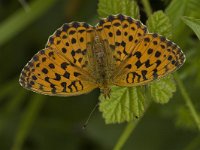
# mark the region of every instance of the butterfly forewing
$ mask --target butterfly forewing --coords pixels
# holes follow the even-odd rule
[[[68,24],[64,24],[61,28],[57,29],[53,35],[51,36],[50,37],[46,45],[46,47],[50,47],[56,51],[57,51],[64,57],[72,63],[78,67],[85,69],[88,63],[87,54],[88,50],[86,45],[91,44],[94,39],[94,31],[93,27],[85,23],[79,22],[75,22]]]
[[[121,15],[111,16],[107,18],[102,19],[96,27],[97,30],[102,39],[108,41],[111,50],[113,50],[113,59],[115,60],[115,64],[116,66],[120,65],[122,61],[129,57],[132,52],[137,44],[138,44],[146,33],[147,31],[146,27],[139,21],[135,20],[130,17],[119,14]]]
[[[82,94],[90,91],[97,87],[94,79],[91,74],[91,69],[89,66],[89,61],[87,45],[90,45],[92,41],[94,32],[93,27],[85,23],[74,22],[70,24],[65,24],[54,33],[49,39],[46,46],[46,49],[39,51],[30,61],[24,68],[22,72],[20,77],[20,81],[21,85],[36,92],[51,95],[69,96]]]

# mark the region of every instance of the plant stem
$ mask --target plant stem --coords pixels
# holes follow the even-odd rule
[[[197,113],[197,111],[196,111],[191,99],[189,96],[189,95],[186,90],[183,84],[183,83],[179,77],[177,73],[175,74],[175,78],[177,82],[177,84],[180,90],[182,96],[185,101],[186,104],[189,109],[190,112],[200,132],[200,119]]]
[[[146,12],[148,18],[152,13],[152,10],[150,5],[149,0],[143,0],[141,1],[144,7],[145,12]]]
[[[132,132],[136,126],[139,120],[135,121],[132,121],[128,123],[123,132],[118,140],[116,145],[115,146],[113,150],[120,150],[127,140]]]

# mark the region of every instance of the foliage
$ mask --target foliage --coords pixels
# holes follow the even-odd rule
[[[120,14],[118,13],[124,14],[128,16],[130,16],[134,18],[139,18],[139,8],[135,1],[133,0],[122,0],[124,1],[120,0],[100,0],[98,4],[98,13],[100,17],[107,17],[108,15],[115,14]]]
[[[0,32],[1,38],[0,45],[2,45],[7,41],[9,40],[18,33],[31,23],[47,10],[55,3],[55,0],[47,0],[47,3],[41,3],[40,1],[36,1],[30,5],[30,9],[28,12],[24,12],[24,10],[22,9],[17,12],[11,17],[3,23],[0,26]],[[9,30],[11,32],[6,32]],[[13,30],[10,30],[11,29]]]
[[[169,102],[170,98],[172,98],[173,94],[176,90],[176,86],[175,84],[172,76],[169,76],[162,79],[161,80],[149,85],[149,89],[153,100],[158,103],[164,104]]]
[[[105,119],[106,123],[122,123],[120,122],[135,120],[135,117],[141,117],[143,114],[150,98],[149,97],[145,99],[145,96],[144,96],[146,92],[142,92],[139,87],[128,88],[124,88],[119,87],[115,88],[112,88],[112,94],[110,99],[108,100],[104,99],[102,95],[101,95],[100,99],[101,101],[100,106],[100,110],[103,114],[103,116]],[[151,95],[150,95],[155,102],[160,103],[166,103],[169,101],[173,94],[172,93],[176,91],[175,83],[174,82],[171,75],[169,77],[159,80],[161,81],[156,81],[147,86],[147,90],[149,90]],[[171,24],[169,23],[169,19],[162,11],[158,11],[151,15],[147,21],[147,25],[150,32],[160,33],[161,34],[167,37],[171,37]],[[112,8],[111,5],[114,5],[114,2],[107,5],[106,5],[111,12]],[[103,13],[103,10],[107,10],[107,8],[105,8],[105,5],[102,9],[100,4],[98,9],[102,10],[101,13]],[[120,5],[120,9],[124,7],[123,11],[124,10],[129,6],[125,5]],[[115,9],[112,11],[115,12]],[[101,0],[100,3],[101,5]],[[133,15],[136,16],[138,15]]]
[[[46,149],[50,150],[57,149],[113,149],[147,149],[152,150],[183,149],[192,150],[199,149],[199,142],[200,138],[198,133],[200,109],[199,97],[200,77],[200,61],[199,23],[200,5],[199,0],[161,0],[157,3],[147,0],[138,1],[130,0],[98,0],[98,16],[96,12],[97,1],[89,0],[82,1],[48,0],[44,1],[34,0],[27,3],[29,8],[27,12],[18,1],[4,1],[0,2],[0,52],[0,142],[0,149],[25,150],[35,149],[40,150]],[[109,15],[118,13],[122,13],[137,19],[141,19],[147,25],[149,32],[155,32],[174,40],[183,50],[187,56],[187,60],[185,64],[178,72],[175,76],[175,80],[171,75],[143,87],[121,88],[113,86],[110,100],[104,100],[104,97],[100,96],[100,113],[96,112],[92,117],[86,130],[81,129],[84,120],[88,115],[90,110],[97,101],[98,95],[95,91],[87,95],[65,98],[61,98],[42,96],[27,91],[21,88],[18,83],[18,77],[23,66],[38,50],[43,48],[48,37],[51,33],[65,22],[69,22],[73,20],[95,23],[98,17],[105,17]],[[166,104],[167,105],[160,105],[155,103]],[[113,125],[105,125],[105,122]],[[177,84],[177,91],[175,94],[176,86]]]
[[[144,112],[145,108],[146,104],[147,106],[147,100],[146,102],[144,96],[142,93],[140,89],[141,88],[135,87],[130,88],[124,87],[113,87],[112,89],[112,93],[110,99],[104,99],[103,95],[100,96],[101,103],[100,104],[100,110],[103,114],[103,116],[105,119],[106,123],[120,123],[126,121],[130,121],[139,117],[141,117]]]
[[[183,22],[191,28],[196,34],[200,41],[200,19],[197,19],[189,17],[182,17]]]
[[[160,34],[166,36],[164,37],[171,38],[172,36],[172,32],[171,34],[172,28],[169,18],[165,15],[166,14],[162,11],[158,11],[156,12],[148,18],[147,23],[146,23],[148,27],[148,30],[151,32],[159,33]]]

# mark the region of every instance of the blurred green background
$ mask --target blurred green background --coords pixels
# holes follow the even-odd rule
[[[99,91],[96,90],[86,95],[65,98],[57,97],[43,96],[24,89],[19,85],[18,80],[21,71],[24,66],[38,50],[44,48],[48,38],[52,33],[64,23],[72,21],[83,21],[95,25],[99,19],[97,11],[98,5],[98,0],[31,0],[27,1],[19,0],[0,0],[0,150],[53,150],[57,149],[82,150],[108,150],[113,148],[124,129],[127,123],[110,125],[106,125],[100,112],[96,110],[91,119],[86,129],[82,130],[82,126],[94,106],[98,101]],[[200,136],[196,126],[191,116],[178,89],[170,101],[165,105],[152,103],[124,146],[123,150],[170,150],[200,150]],[[177,38],[175,40],[183,49],[187,56],[187,62],[180,70],[180,75],[197,111],[200,111],[199,91],[200,87],[200,69],[199,65],[200,53],[200,43],[194,33],[188,28],[184,26],[187,37]],[[163,10],[170,4],[171,0],[150,0],[153,11],[159,10]],[[141,19],[144,24],[147,18],[142,3],[138,1],[140,7]]]

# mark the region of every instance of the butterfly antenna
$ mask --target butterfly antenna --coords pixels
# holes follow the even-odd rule
[[[82,128],[85,129],[86,128],[91,117],[94,112],[99,105],[99,101],[94,107],[90,113]]]

